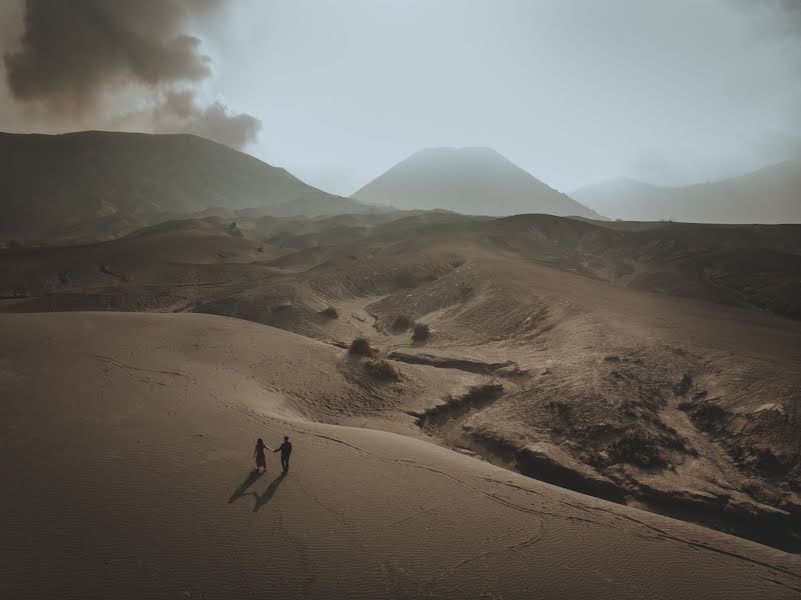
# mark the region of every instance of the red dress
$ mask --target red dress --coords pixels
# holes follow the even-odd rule
[[[256,464],[257,468],[262,467],[266,469],[266,460],[264,450],[264,446],[256,446]]]

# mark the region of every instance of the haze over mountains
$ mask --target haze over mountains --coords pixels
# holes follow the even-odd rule
[[[518,214],[542,213],[560,216],[578,216],[588,218],[601,218],[597,213],[543,183],[492,149],[476,147],[461,148],[432,148],[419,151],[401,162],[354,193],[352,197],[363,202],[393,206],[402,209],[444,209],[465,214],[499,216]]]
[[[584,187],[571,193],[574,198],[610,218],[639,221],[673,220],[686,222],[713,223],[801,223],[801,163],[785,162],[764,168],[752,173],[719,181],[680,187],[662,187],[627,178],[623,178]]]
[[[573,193],[584,205],[546,185],[493,150],[485,148],[438,148],[423,150],[406,159],[346,199],[309,186],[285,171],[222,145],[190,135],[154,135],[108,132],[80,132],[61,135],[0,134],[0,190],[0,239],[24,241],[87,241],[112,238],[168,219],[217,215],[235,220],[242,215],[317,216],[366,213],[395,209],[444,209],[467,214],[498,216],[538,213],[594,219],[613,218],[643,221],[669,219],[690,222],[747,223],[801,222],[801,168],[798,163],[785,163],[725,181],[679,188],[664,188],[626,179],[586,187]]]

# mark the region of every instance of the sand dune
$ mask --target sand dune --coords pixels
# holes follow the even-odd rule
[[[799,323],[769,313],[798,316],[798,226],[637,225],[626,229],[543,215],[521,215],[497,220],[441,213],[404,215],[356,215],[317,219],[262,217],[232,223],[217,217],[164,223],[106,243],[66,248],[24,248],[0,252],[0,312],[119,310],[207,313],[249,319],[342,347],[358,336],[368,337],[392,367],[403,370],[404,380],[387,385],[366,379],[363,364],[347,361],[337,375],[355,383],[347,401],[305,403],[299,414],[316,421],[392,431],[478,455],[505,468],[578,491],[700,523],[787,550],[800,550],[801,514],[798,417],[801,364]],[[407,329],[392,326],[400,315],[429,325],[433,334],[424,342],[412,342]],[[763,260],[742,261],[742,255],[779,257],[767,269]]]
[[[695,526],[556,488],[407,436],[317,423],[309,416],[316,406],[353,415],[377,409],[405,410],[415,398],[366,390],[360,377],[345,377],[343,350],[261,325],[207,315],[73,314],[0,315],[0,409],[5,430],[0,442],[5,489],[0,498],[3,539],[0,551],[0,595],[5,598],[214,598],[273,597],[296,598],[533,598],[776,599],[801,597],[801,558]],[[250,474],[252,445],[258,435],[274,446],[286,432],[296,445],[290,475],[281,479],[273,459],[267,474],[257,478]],[[442,371],[409,365],[402,368],[410,378],[433,384]],[[443,389],[463,382],[442,382]]]

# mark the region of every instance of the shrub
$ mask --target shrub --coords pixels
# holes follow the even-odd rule
[[[365,356],[371,356],[373,352],[368,340],[365,338],[361,337],[353,340],[349,348],[349,353],[351,354]]]
[[[613,463],[629,463],[644,468],[654,467],[663,468],[667,466],[667,462],[661,454],[656,441],[642,435],[635,434],[631,434],[619,440],[609,448],[609,455]]]
[[[411,336],[414,341],[423,341],[427,340],[430,336],[430,329],[428,325],[423,323],[418,323],[414,325],[413,331]]]
[[[369,359],[364,362],[364,367],[367,373],[377,379],[388,381],[396,381],[400,380],[400,373],[387,361],[383,359]]]
[[[331,319],[338,319],[338,312],[335,307],[329,306],[321,311],[320,310],[320,314],[325,317]]]
[[[405,315],[396,315],[393,320],[390,327],[392,332],[397,333],[405,332],[412,327],[413,323],[412,319]]]

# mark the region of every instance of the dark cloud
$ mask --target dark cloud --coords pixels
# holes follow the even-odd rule
[[[224,104],[216,101],[206,108],[198,105],[191,91],[170,92],[154,111],[154,119],[158,128],[191,133],[237,148],[241,148],[255,142],[262,123],[253,116],[245,114],[232,115]]]
[[[18,48],[5,54],[4,65],[8,88],[17,102],[35,107],[46,114],[48,121],[107,123],[119,118],[113,107],[120,106],[120,94],[152,109],[149,129],[161,131],[191,131],[240,148],[254,140],[261,123],[250,115],[233,115],[220,102],[203,109],[199,104],[197,85],[211,75],[211,59],[201,52],[201,40],[185,32],[190,20],[221,5],[221,0],[24,0],[23,30]],[[148,128],[147,120],[139,116],[144,128]]]

